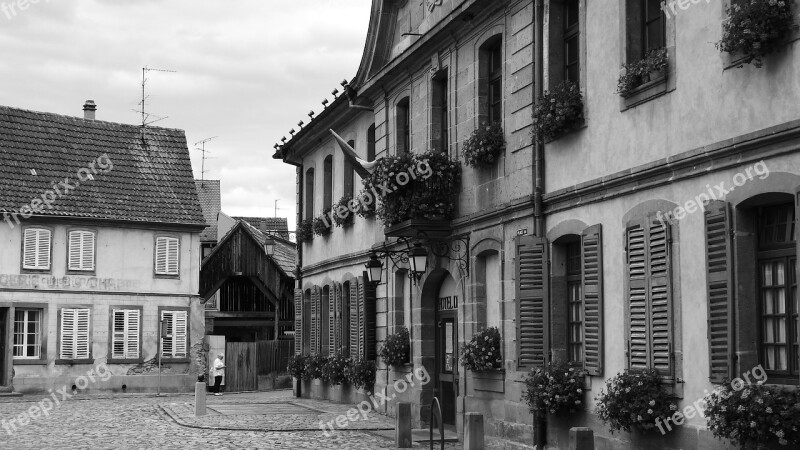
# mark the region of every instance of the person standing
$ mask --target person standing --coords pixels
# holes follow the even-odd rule
[[[224,358],[224,354],[220,353],[217,358],[214,362],[213,366],[214,384],[214,396],[221,396],[220,388],[222,380],[224,373],[225,366],[223,362]]]

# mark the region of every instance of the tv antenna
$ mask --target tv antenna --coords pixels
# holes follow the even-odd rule
[[[136,112],[141,114],[142,126],[143,128],[151,124],[169,118],[167,117],[161,117],[146,113],[146,103],[149,96],[146,95],[147,75],[148,72],[154,72],[177,73],[176,71],[164,69],[154,69],[146,66],[142,68],[142,81],[141,85],[142,89],[142,99],[139,105],[141,106],[141,110],[133,110]],[[151,116],[156,117],[156,120],[149,121]]]
[[[204,176],[205,172],[206,172],[204,168],[206,159],[212,159],[209,157],[207,157],[207,153],[212,153],[204,147],[206,143],[219,137],[220,136],[214,136],[200,141],[195,143],[195,149],[202,153],[201,172],[201,184],[204,180]],[[201,146],[198,149],[197,146]]]
[[[285,208],[278,208],[277,204],[278,206],[279,199],[276,199],[275,202],[275,217],[278,218],[278,211],[281,210],[288,210]]]

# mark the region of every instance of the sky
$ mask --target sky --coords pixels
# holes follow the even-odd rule
[[[81,117],[83,104],[90,98],[98,104],[97,119],[132,124],[141,124],[140,105],[142,93],[142,68],[165,69],[175,73],[150,71],[147,76],[147,111],[153,119],[167,117],[152,125],[185,130],[196,178],[201,176],[201,153],[193,143],[216,136],[206,144],[205,179],[221,179],[223,212],[237,216],[275,217],[275,200],[279,200],[277,216],[288,218],[290,229],[295,229],[295,168],[271,158],[276,143],[301,121],[309,122],[308,111],[321,112],[323,98],[332,99],[331,91],[355,75],[362,55],[370,13],[371,0],[243,0],[235,1],[179,0],[37,0],[0,0],[0,105]]]

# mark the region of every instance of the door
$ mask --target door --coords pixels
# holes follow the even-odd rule
[[[456,399],[458,394],[457,345],[457,331],[456,310],[438,312],[437,321],[437,374],[439,395],[442,411],[442,421],[447,425],[456,425]]]
[[[257,391],[257,344],[254,342],[229,342],[225,345],[227,350],[225,355],[226,365],[225,373],[226,377],[226,392]]]
[[[10,333],[6,326],[10,326],[9,313],[9,308],[0,308],[0,386],[5,386],[9,384],[9,370],[7,370],[7,363],[14,357],[10,357],[11,347],[7,341],[7,335]]]

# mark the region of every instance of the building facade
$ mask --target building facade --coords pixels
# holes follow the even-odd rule
[[[94,104],[87,104],[85,119],[0,107],[0,151],[2,155],[0,207],[4,220],[0,227],[0,307],[2,346],[0,375],[4,392],[33,393],[59,389],[85,391],[155,392],[159,388],[158,363],[162,364],[162,391],[189,392],[199,374],[205,373],[202,340],[204,333],[203,310],[198,293],[200,234],[205,225],[196,192],[184,133],[178,130],[132,126],[94,120]]]
[[[404,325],[411,333],[411,364],[391,368],[379,360],[374,391],[398,396],[381,408],[391,416],[396,402],[410,402],[417,424],[428,421],[433,396],[441,401],[445,422],[462,432],[465,412],[483,412],[488,435],[530,445],[534,440],[533,417],[521,398],[528,372],[551,361],[567,361],[586,371],[584,411],[567,417],[548,417],[543,436],[551,448],[566,448],[569,427],[590,426],[601,448],[726,448],[727,444],[712,437],[702,416],[694,415],[665,434],[613,433],[596,417],[594,400],[610,377],[630,369],[655,369],[682,411],[726,380],[761,368],[775,386],[799,385],[798,365],[797,243],[800,131],[797,36],[793,33],[758,69],[717,50],[728,2],[686,2],[689,7],[662,10],[658,2],[617,2],[589,5],[587,1],[374,1],[363,60],[354,79],[343,83],[344,92],[279,148],[275,156],[297,167],[298,222],[318,217],[340,198],[359,194],[360,179],[328,130],[336,131],[364,161],[434,149],[462,161],[464,141],[483,123],[501,123],[507,148],[489,169],[462,168],[455,213],[442,239],[451,250],[430,258],[421,279],[410,279],[408,263],[384,261],[382,284],[368,283],[365,266],[373,250],[402,249],[404,241],[377,219],[356,217],[354,223],[303,243],[299,249],[300,276],[295,298],[300,338],[296,351],[303,354],[345,352],[373,359],[385,338]],[[582,98],[582,119],[570,131],[545,140],[534,139],[532,115],[539,97],[567,80],[579,88]],[[479,330],[496,325],[502,336],[502,369],[474,374],[457,364],[457,349]],[[625,95],[618,94],[619,66],[665,48],[667,69]],[[304,383],[303,395],[361,402],[360,393],[316,381]],[[431,383],[395,393],[394,382],[423,367],[431,376]]]

